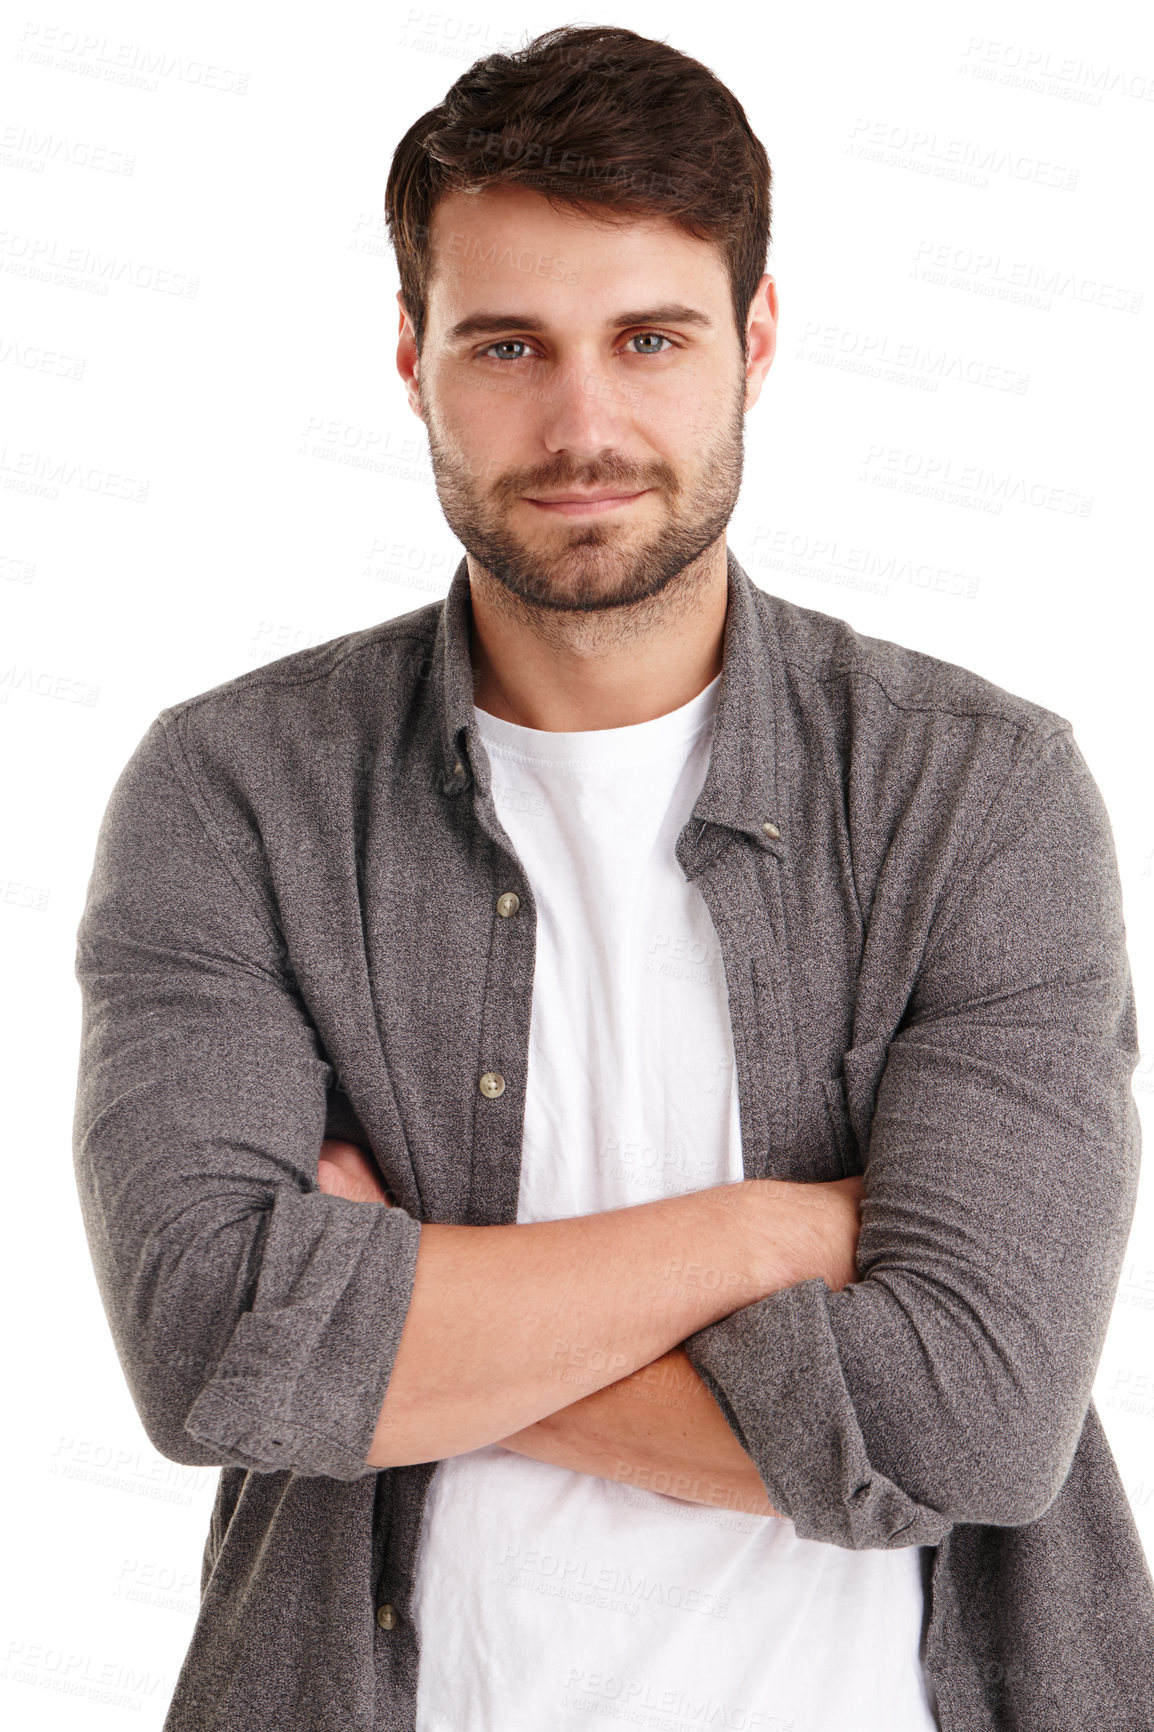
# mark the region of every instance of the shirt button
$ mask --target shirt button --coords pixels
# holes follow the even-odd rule
[[[777,825],[769,820],[765,820],[762,825],[762,828],[771,839],[780,839],[781,833]]]
[[[501,894],[496,903],[498,914],[504,918],[508,918],[518,911],[520,904],[518,894],[511,892]]]
[[[391,1630],[397,1624],[397,1614],[394,1606],[388,1602],[379,1606],[376,1613],[376,1621],[382,1629]]]
[[[479,1081],[480,1092],[488,1098],[494,1098],[498,1096],[504,1091],[505,1083],[503,1076],[499,1073],[487,1072],[482,1075]]]

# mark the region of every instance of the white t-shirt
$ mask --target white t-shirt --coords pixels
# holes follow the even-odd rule
[[[676,1732],[699,1728],[781,1732],[938,1732],[920,1657],[927,1547],[856,1551],[799,1538],[791,1521],[701,1505],[533,1460],[492,1445],[441,1461],[429,1488],[416,1563],[413,1604],[420,1644],[416,1732],[577,1732],[609,1719]],[[700,891],[686,880],[673,849],[706,778],[720,675],[687,705],[647,722],[622,728],[566,733],[528,729],[474,709],[492,769],[495,808],[533,887],[537,934],[518,1221],[557,1219],[632,1205],[743,1177],[738,1100],[724,968],[712,921]]]

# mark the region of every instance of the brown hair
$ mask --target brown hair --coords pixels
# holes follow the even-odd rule
[[[667,217],[692,236],[720,244],[728,269],[735,322],[744,352],[748,311],[766,265],[771,219],[771,169],[765,150],[751,129],[741,104],[707,66],[662,42],[620,27],[568,26],[546,31],[517,52],[491,54],[469,66],[437,106],[411,125],[394,152],[386,187],[385,214],[399,270],[403,300],[413,323],[418,354],[424,339],[433,266],[429,223],[442,194],[499,183],[527,185],[542,193],[553,207],[575,206],[597,220],[612,221],[632,215]]]

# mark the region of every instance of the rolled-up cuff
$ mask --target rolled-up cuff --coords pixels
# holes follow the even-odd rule
[[[828,1312],[831,1289],[818,1277],[776,1292],[690,1335],[683,1344],[686,1355],[709,1389],[746,1453],[752,1458],[773,1505],[792,1520],[800,1537],[857,1549],[938,1544],[953,1523],[939,1511],[919,1503],[871,1465],[846,1384]]]

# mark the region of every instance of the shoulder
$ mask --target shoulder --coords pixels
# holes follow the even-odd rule
[[[779,689],[774,696],[781,765],[791,789],[794,823],[820,830],[823,812],[842,813],[854,880],[864,908],[891,879],[899,904],[922,898],[932,903],[952,880],[960,882],[991,847],[1056,824],[1067,825],[1105,851],[1109,830],[1102,802],[1065,717],[956,663],[854,629],[848,622],[760,591],[757,604]]]
[[[758,589],[757,609],[775,628],[787,683],[816,706],[834,705],[870,715],[880,727],[933,729],[935,723],[956,735],[955,722],[984,722],[988,731],[1023,732],[1040,744],[1055,733],[1069,732],[1070,721],[1034,700],[1007,690],[967,668],[898,643],[858,632],[847,621],[801,606]]]
[[[175,776],[205,824],[251,860],[261,857],[266,836],[290,846],[308,846],[315,830],[351,824],[383,764],[393,776],[417,760],[410,772],[418,778],[427,773],[420,761],[429,748],[433,713],[427,702],[434,644],[444,604],[439,600],[394,618],[275,659],[161,709],[140,742],[121,780]]]
[[[200,765],[204,774],[224,784],[285,783],[284,777],[305,789],[333,778],[343,787],[349,775],[403,748],[406,733],[413,728],[415,694],[429,691],[432,651],[444,604],[438,600],[388,620],[275,659],[161,710],[155,724],[187,780]]]
[[[334,699],[363,690],[380,698],[405,683],[406,674],[418,679],[423,656],[428,656],[444,606],[440,599],[380,623],[274,659],[164,708],[158,720],[182,733],[200,726],[211,730],[215,719],[302,716],[322,709]]]

